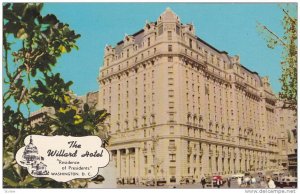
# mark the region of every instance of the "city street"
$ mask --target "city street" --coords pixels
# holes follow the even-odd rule
[[[172,188],[174,187],[180,189],[202,189],[202,185],[200,183],[196,183],[194,184],[190,184],[174,185],[170,185],[158,186],[155,188],[160,189]],[[117,188],[123,189],[127,188],[128,189],[154,189],[155,187],[153,186],[137,185],[130,184],[120,185],[121,184],[117,185]],[[229,188],[240,188],[235,180],[231,182],[231,187]],[[260,185],[257,184],[256,186],[252,185],[251,187],[247,187],[250,188],[265,188]],[[228,187],[226,182],[224,185],[219,188],[221,189],[227,189]],[[210,189],[213,187],[207,187],[204,189]],[[246,187],[241,187],[241,189],[246,189],[248,188]],[[214,187],[214,189],[219,189],[216,187]]]

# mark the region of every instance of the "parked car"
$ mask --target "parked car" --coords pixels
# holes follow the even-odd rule
[[[235,175],[231,175],[231,179],[235,180],[239,178],[243,178],[244,176],[244,174],[233,174]]]
[[[165,178],[159,178],[157,181],[157,186],[162,186],[166,184],[166,182]]]
[[[262,171],[258,171],[257,174],[259,177],[264,177],[265,175],[266,174]]]
[[[182,177],[180,181],[180,184],[186,184],[191,183],[195,183],[195,179],[194,181],[193,177]]]
[[[162,186],[166,184],[166,182],[165,178],[158,178],[156,182],[157,184],[157,186]],[[154,179],[150,179],[146,181],[145,184],[147,186],[155,186],[155,180]]]
[[[220,185],[222,185],[227,181],[223,180],[222,176],[218,176],[220,175],[216,176],[213,176],[213,186],[217,186],[217,181],[219,180],[220,181]]]
[[[144,185],[146,185],[146,182],[149,180],[147,179],[143,179],[139,181],[139,184]]]
[[[288,187],[297,188],[297,177],[284,177],[282,178],[277,181],[275,181],[276,188],[277,187],[281,187],[279,188]]]
[[[216,187],[217,185],[217,180],[220,180],[220,186],[223,186],[221,185],[225,184],[225,182],[227,181],[223,180],[222,176],[221,176],[217,175],[219,176],[207,177],[206,180],[206,187],[211,187],[213,182],[213,187]]]

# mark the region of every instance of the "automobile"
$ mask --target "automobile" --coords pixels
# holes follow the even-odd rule
[[[165,178],[158,178],[157,182],[157,186],[162,186],[166,184],[166,182]]]
[[[242,178],[246,175],[242,174],[233,174],[235,175],[231,175],[231,179],[234,180],[239,179],[237,178]]]
[[[261,177],[265,176],[265,173],[262,171],[258,171],[257,174],[260,178]]]
[[[226,181],[223,180],[222,176],[216,175],[218,176],[213,176],[213,186],[217,186],[217,181],[219,180],[220,181],[220,185],[223,185]]]
[[[218,176],[208,177],[206,179],[206,186],[208,187],[212,187],[212,182],[213,184],[213,186],[216,187],[217,185],[217,180],[220,180],[220,185],[221,187],[224,183],[225,185],[225,182],[227,181],[223,180],[222,176],[216,175]]]
[[[273,172],[272,175],[275,176],[282,176],[286,173],[281,171],[280,171],[278,172]]]
[[[297,188],[297,177],[291,177],[285,176],[287,177],[284,177],[275,182],[276,187],[281,187],[279,188],[288,187]]]
[[[162,186],[166,184],[166,180],[163,178],[158,178],[156,182],[157,184],[157,186]],[[155,180],[154,179],[150,179],[146,181],[145,184],[147,186],[155,186]]]
[[[146,182],[149,180],[147,179],[143,179],[139,181],[139,184],[144,185],[146,185]]]
[[[155,184],[154,179],[148,179],[145,183],[146,186],[154,186]]]
[[[273,172],[271,177],[273,177],[271,178],[275,181],[278,181],[284,177],[285,175],[286,177],[285,172],[281,171],[278,172]]]
[[[195,179],[194,181],[193,177],[182,177],[180,181],[180,184],[186,184],[191,183],[195,183]]]

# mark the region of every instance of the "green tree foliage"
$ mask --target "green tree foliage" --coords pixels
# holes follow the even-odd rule
[[[57,60],[62,54],[70,52],[73,48],[77,49],[76,42],[80,35],[70,28],[68,24],[60,22],[56,16],[52,14],[44,16],[41,15],[43,4],[39,3],[5,3],[3,7],[3,67],[4,65],[3,119],[3,186],[7,188],[26,187],[32,188],[39,187],[85,187],[90,180],[74,180],[67,183],[60,183],[48,178],[39,178],[33,177],[22,167],[17,164],[15,159],[15,155],[18,149],[23,146],[24,138],[29,134],[52,135],[71,135],[75,136],[96,135],[100,136],[107,143],[109,139],[103,122],[109,114],[104,110],[97,111],[94,107],[89,107],[86,103],[83,108],[70,89],[72,82],[65,82],[59,73],[54,74],[52,70],[56,66]],[[56,112],[52,115],[45,115],[44,121],[34,126],[30,125],[30,104],[36,104],[42,107],[53,107]],[[25,115],[21,108],[27,108],[29,115]]]
[[[283,13],[282,24],[284,33],[281,37],[275,32],[270,29],[266,26],[260,23],[257,24],[257,27],[260,33],[264,38],[267,42],[267,46],[272,49],[278,46],[282,48],[282,59],[281,64],[282,70],[282,74],[279,80],[282,84],[281,91],[278,96],[285,102],[285,107],[290,109],[297,110],[297,4],[288,4],[285,6],[279,6]]]

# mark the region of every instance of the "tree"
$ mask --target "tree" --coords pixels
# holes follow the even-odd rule
[[[279,79],[282,85],[281,87],[281,91],[279,94],[280,99],[284,101],[284,107],[297,111],[297,13],[297,4],[288,4],[285,6],[280,6],[281,11],[282,9],[283,15],[282,22],[284,33],[281,37],[275,32],[270,29],[266,26],[258,22],[257,27],[260,33],[264,38],[267,42],[267,46],[272,49],[278,46],[282,48],[282,59],[281,63],[282,73],[280,79]]]
[[[88,180],[76,180],[65,183],[60,183],[48,178],[39,178],[33,177],[23,168],[16,163],[15,156],[18,149],[23,146],[24,139],[28,134],[51,135],[70,135],[77,136],[94,135],[107,134],[105,130],[104,121],[109,115],[106,110],[98,110],[85,104],[82,111],[79,102],[73,93],[70,89],[72,82],[65,82],[59,73],[54,74],[52,70],[57,64],[57,60],[61,55],[70,52],[73,48],[78,49],[76,42],[80,35],[70,28],[68,24],[60,22],[56,16],[52,14],[44,16],[40,15],[44,4],[38,3],[5,3],[3,7],[3,63],[4,67],[3,118],[3,186],[7,188],[13,187],[56,187],[86,187]],[[41,106],[53,107],[55,111],[55,115],[48,115],[42,123],[34,126],[30,124],[30,104],[35,104]],[[106,143],[110,137],[106,135]],[[25,107],[28,112],[22,111]]]

